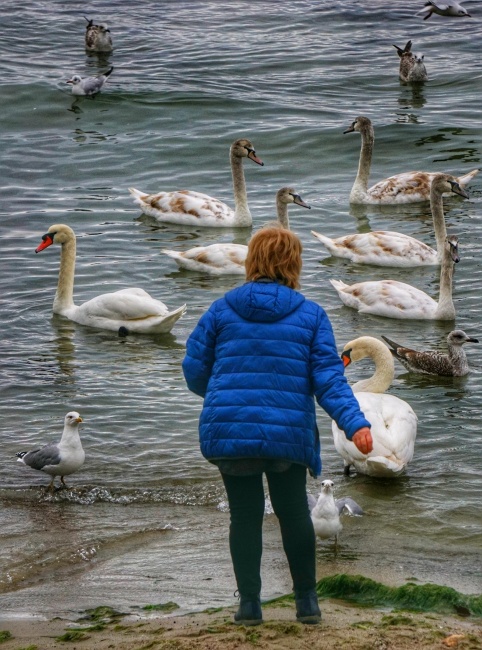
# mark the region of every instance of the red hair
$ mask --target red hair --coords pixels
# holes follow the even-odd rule
[[[277,281],[293,289],[298,289],[302,265],[301,255],[302,251],[302,245],[300,239],[292,231],[278,226],[268,225],[255,233],[248,244],[248,252],[245,264],[246,270],[246,280],[254,281],[264,278]]]

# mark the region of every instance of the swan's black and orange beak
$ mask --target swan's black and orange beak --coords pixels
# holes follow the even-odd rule
[[[352,362],[351,357],[351,349],[349,349],[342,352],[341,357],[344,367],[347,367]]]
[[[264,166],[264,164],[262,160],[257,156],[256,155],[255,150],[247,147],[248,155],[247,157],[254,161],[256,163],[262,166]]]
[[[54,234],[46,233],[48,234],[43,235],[42,237],[42,241],[39,246],[34,250],[37,254],[54,243]]]

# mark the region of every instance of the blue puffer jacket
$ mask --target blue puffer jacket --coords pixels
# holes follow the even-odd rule
[[[189,390],[205,398],[199,426],[201,450],[206,459],[261,458],[282,459],[306,465],[315,477],[321,473],[320,443],[316,422],[314,397],[350,439],[359,428],[369,426],[344,376],[343,365],[337,351],[331,325],[323,309],[316,303],[305,299],[302,294],[276,282],[261,281],[247,283],[214,302],[200,320],[188,340],[183,369]]]

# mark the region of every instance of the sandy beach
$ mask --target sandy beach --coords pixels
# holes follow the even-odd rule
[[[90,610],[76,622],[55,618],[49,621],[34,619],[0,620],[0,643],[3,650],[48,650],[66,647],[81,650],[143,650],[152,649],[187,650],[195,649],[224,650],[254,648],[272,648],[278,650],[318,648],[362,650],[399,650],[459,648],[465,650],[482,649],[482,619],[426,613],[417,613],[354,606],[339,600],[321,599],[323,618],[322,624],[316,626],[304,625],[295,622],[294,603],[285,602],[263,606],[264,624],[256,627],[235,626],[232,621],[235,607],[178,616],[173,611],[168,615],[157,612],[147,616],[125,616],[106,607]]]

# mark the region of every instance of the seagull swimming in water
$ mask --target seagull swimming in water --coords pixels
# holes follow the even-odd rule
[[[412,41],[410,39],[403,49],[395,45],[393,45],[396,49],[400,59],[399,74],[400,79],[405,82],[418,81],[424,81],[428,80],[427,72],[423,62],[424,56],[420,54],[414,54],[411,49]]]
[[[463,6],[454,0],[452,0],[446,4],[437,4],[430,0],[424,3],[424,8],[414,15],[419,15],[426,12],[426,14],[423,19],[426,20],[434,13],[442,16],[465,17],[472,17]]]
[[[478,343],[479,340],[469,336],[462,330],[454,330],[447,335],[448,355],[438,351],[417,351],[400,345],[382,335],[382,337],[388,344],[391,348],[390,351],[395,359],[397,359],[408,371],[420,374],[427,374],[443,376],[463,376],[469,373],[469,368],[465,352],[462,346],[468,342]]]
[[[85,44],[86,50],[93,52],[111,52],[113,48],[111,34],[109,29],[105,23],[94,25],[93,21],[84,16],[84,17],[87,22],[85,37]]]
[[[65,82],[72,85],[72,94],[78,96],[92,96],[100,92],[108,77],[112,72],[114,68],[112,66],[105,74],[94,77],[81,78],[79,75],[75,75],[70,79]]]
[[[318,499],[308,493],[308,505],[311,512],[311,517],[316,535],[322,539],[327,539],[335,536],[335,551],[337,548],[338,536],[342,529],[342,525],[340,516],[345,510],[352,515],[359,516],[364,514],[363,510],[351,497],[346,497],[335,500],[333,494],[334,483],[330,480],[323,480],[321,483],[322,488]]]
[[[34,469],[42,471],[50,475],[52,479],[46,490],[53,490],[54,484],[55,476],[60,476],[60,480],[63,486],[67,487],[63,477],[75,472],[83,465],[85,458],[85,453],[82,447],[79,434],[79,425],[83,421],[78,412],[72,411],[65,416],[63,433],[60,442],[56,443],[51,443],[38,449],[33,450],[26,452],[20,452],[16,454],[18,461]]]

